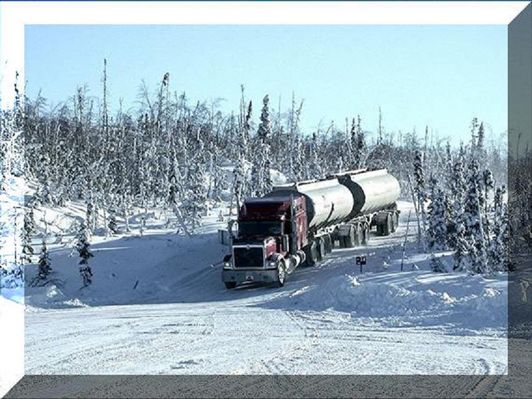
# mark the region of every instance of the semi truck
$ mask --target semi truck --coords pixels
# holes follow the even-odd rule
[[[368,244],[371,229],[375,226],[377,236],[387,236],[397,229],[400,212],[396,202],[400,195],[400,187],[396,178],[385,169],[374,170],[360,169],[330,175],[324,178],[274,186],[272,191],[259,198],[246,198],[240,208],[236,222],[230,220],[224,240],[231,252],[223,258],[222,279],[227,289],[231,289],[242,283],[257,282],[272,284],[279,287],[283,286],[287,277],[300,265],[312,266],[326,257],[335,247],[348,248]]]

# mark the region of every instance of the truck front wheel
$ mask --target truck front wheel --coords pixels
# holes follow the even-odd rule
[[[283,286],[284,286],[284,284],[286,276],[286,269],[284,261],[280,261],[278,267],[278,278],[276,282],[275,281],[275,286],[279,288]]]
[[[226,282],[224,283],[226,288],[228,289],[232,289],[236,287],[237,283],[235,282]]]

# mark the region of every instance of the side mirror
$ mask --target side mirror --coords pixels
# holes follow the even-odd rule
[[[231,243],[231,236],[230,231],[222,229],[219,229],[218,232],[218,239],[220,244],[222,245],[229,246]]]
[[[282,240],[281,244],[283,251],[289,251],[289,235],[285,234],[283,235],[282,236]]]
[[[230,220],[228,223],[228,225],[227,230],[231,239],[235,237],[235,235],[233,231],[233,227],[236,223],[237,224],[236,220]]]

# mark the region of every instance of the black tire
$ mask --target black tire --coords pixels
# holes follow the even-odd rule
[[[275,281],[274,286],[278,288],[283,287],[285,282],[286,276],[286,269],[284,261],[280,261],[278,267],[278,278],[276,282]]]
[[[313,242],[309,244],[304,248],[305,256],[306,256],[305,265],[307,267],[313,267],[316,263],[317,257],[316,250],[316,246],[315,242]]]
[[[356,232],[355,236],[356,240],[356,246],[358,246],[363,245],[364,239],[364,234],[363,227],[360,225],[356,225]]]
[[[346,248],[352,248],[356,246],[356,243],[355,230],[353,226],[350,226],[349,232],[347,236],[343,237],[345,238]]]
[[[367,224],[362,227],[363,232],[363,238],[362,245],[366,245],[369,243],[370,237],[370,228],[369,224]]]
[[[227,290],[228,289],[234,289],[236,287],[237,283],[235,282],[226,282],[224,283]]]
[[[396,210],[393,214],[392,219],[393,217],[393,231],[391,232],[395,232],[397,229],[399,225],[399,215],[397,211]]]
[[[339,248],[346,248],[346,237],[344,236],[339,236],[338,240],[339,242]]]
[[[333,246],[333,241],[330,234],[326,234],[323,238],[325,246],[325,254],[328,254],[332,252]]]
[[[391,234],[392,226],[392,218],[391,214],[388,214],[386,217],[385,222],[383,226],[383,235],[386,236],[390,235]]]
[[[325,257],[326,253],[325,244],[323,237],[321,237],[316,240],[317,257],[317,261],[322,261]]]

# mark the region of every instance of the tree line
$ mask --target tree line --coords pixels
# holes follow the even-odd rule
[[[189,235],[197,233],[209,207],[228,198],[233,209],[246,197],[261,195],[269,191],[273,185],[271,170],[279,170],[291,181],[320,178],[343,170],[386,167],[400,181],[403,199],[414,202],[419,230],[419,244],[431,250],[447,249],[454,251],[455,269],[483,273],[507,269],[508,214],[506,200],[507,159],[505,145],[500,141],[487,139],[484,124],[475,117],[460,146],[452,146],[449,141],[435,137],[427,126],[422,136],[415,131],[403,132],[384,129],[381,109],[374,132],[365,127],[372,124],[355,114],[340,126],[332,121],[327,127],[304,132],[300,125],[305,103],[293,96],[288,110],[273,109],[268,94],[257,104],[246,97],[245,88],[241,87],[241,96],[236,112],[222,112],[216,103],[192,102],[186,94],[171,89],[170,75],[166,72],[152,94],[145,84],[140,85],[137,109],[110,111],[106,66],[104,62],[100,100],[88,95],[88,87],[78,87],[72,96],[54,109],[49,108],[43,96],[23,97],[17,90],[14,108],[2,112],[2,182],[11,173],[22,174],[38,187],[25,212],[39,206],[62,206],[68,201],[81,201],[86,205],[86,219],[81,228],[80,241],[101,230],[107,235],[130,232],[129,217],[140,209],[141,222],[137,228],[142,236],[146,228],[148,210],[158,208],[173,214],[176,231]],[[31,235],[26,231],[23,241],[24,251],[31,252]],[[232,174],[228,177],[227,166],[232,166]],[[434,269],[439,268],[436,258]]]

